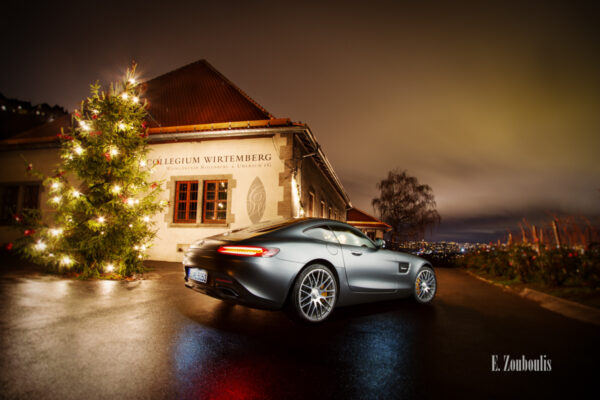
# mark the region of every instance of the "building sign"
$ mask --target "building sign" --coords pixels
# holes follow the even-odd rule
[[[202,169],[238,168],[271,167],[271,162],[273,158],[272,153],[247,153],[243,154],[211,155],[177,156],[170,156],[168,157],[160,155],[157,157],[147,159],[150,165],[161,166],[166,166],[167,170]]]

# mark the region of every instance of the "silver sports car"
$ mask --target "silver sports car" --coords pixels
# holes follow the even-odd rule
[[[335,307],[412,296],[420,303],[430,302],[435,296],[437,285],[434,270],[426,260],[407,254],[384,249],[382,239],[374,242],[357,229],[342,222],[324,219],[305,218],[263,223],[246,228],[231,231],[194,242],[184,255],[185,285],[189,288],[220,299],[252,307],[271,309],[280,309],[288,305],[301,320],[314,323],[323,321],[329,316]]]

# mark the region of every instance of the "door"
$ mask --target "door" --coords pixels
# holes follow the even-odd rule
[[[371,292],[388,293],[397,291],[399,285],[398,271],[398,262],[387,251],[377,248],[372,241],[359,231],[348,227],[331,225],[331,227],[341,246],[344,261],[347,280],[352,291],[361,292]]]

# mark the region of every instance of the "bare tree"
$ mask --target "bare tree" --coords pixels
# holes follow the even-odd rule
[[[407,175],[406,171],[393,170],[388,172],[387,178],[377,183],[376,187],[380,192],[379,197],[373,199],[372,204],[381,219],[392,226],[392,242],[422,238],[427,228],[431,228],[440,223],[441,218],[436,209],[436,204],[431,186],[424,184],[419,184],[417,178]]]

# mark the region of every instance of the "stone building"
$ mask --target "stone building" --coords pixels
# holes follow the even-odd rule
[[[193,240],[262,221],[283,218],[311,216],[345,220],[350,201],[340,181],[307,124],[293,122],[288,118],[276,118],[242,91],[207,62],[200,60],[143,83],[143,96],[148,102],[150,151],[147,162],[153,167],[152,179],[163,183],[163,199],[169,201],[168,211],[153,218],[159,233],[149,253],[151,259],[180,261],[182,252]],[[15,233],[6,226],[13,214],[23,208],[40,208],[47,219],[51,213],[42,183],[27,173],[23,159],[48,175],[59,161],[57,136],[62,126],[67,130],[71,122],[68,115],[0,142],[2,176],[0,183],[0,241],[6,242],[14,238]]]

